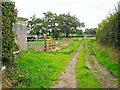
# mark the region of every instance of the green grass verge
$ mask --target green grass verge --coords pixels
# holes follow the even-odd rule
[[[27,45],[30,45],[37,44],[35,45],[44,44],[44,41],[35,41],[33,42],[27,42]]]
[[[80,53],[78,57],[76,58],[78,59],[76,65],[76,69],[78,81],[78,87],[81,88],[101,88],[101,87],[98,81],[95,76],[94,76],[90,70],[86,65],[85,63],[84,48],[82,44],[79,54]]]
[[[15,60],[18,66],[20,75],[25,77],[21,78],[21,79],[18,84],[18,87],[25,88],[46,88],[51,87],[49,86],[54,84],[52,82],[57,80],[59,75],[64,70],[66,65],[67,65],[69,60],[70,60],[70,56],[62,53],[58,53],[38,52],[34,52],[30,51],[29,53],[21,52],[19,55],[18,59],[16,60]]]
[[[83,38],[84,37],[78,37],[78,39],[80,42]],[[77,38],[73,38],[74,41],[77,41]]]
[[[71,43],[67,46],[62,48],[63,49],[58,50],[58,52],[66,54],[70,54],[74,55],[80,45],[83,41],[82,40],[80,41]]]
[[[51,51],[53,52],[47,51],[49,52],[41,52],[29,51],[29,53],[25,53],[24,51],[20,52],[18,56],[18,60],[17,58],[15,61],[17,65],[18,70],[17,70],[19,74],[18,77],[17,76],[19,82],[17,84],[17,88],[51,88],[49,87],[55,83],[52,82],[57,81],[58,81],[59,76],[65,68],[66,65],[67,67],[69,60],[70,62],[71,58],[77,50],[80,44],[80,42],[75,42],[76,44],[72,46],[68,46],[64,48],[62,48],[62,50],[67,49],[68,49],[67,47],[71,48],[74,47],[75,49],[74,51],[69,54],[61,53],[60,53],[56,51]]]
[[[92,49],[95,53],[98,61],[102,64],[108,69],[112,72],[114,73],[112,74],[116,74],[114,75],[118,76],[118,69],[119,65],[117,64],[118,63],[113,60],[111,59],[113,58],[109,58],[109,56],[107,52],[105,51],[107,50],[101,51],[101,50],[96,48],[97,46],[97,44],[93,44],[93,40],[92,42],[91,40],[89,44]]]
[[[95,37],[84,37],[84,40],[95,39],[97,38]]]

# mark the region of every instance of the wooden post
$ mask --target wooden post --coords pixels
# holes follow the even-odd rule
[[[63,41],[63,36],[62,39],[62,44],[64,44]]]
[[[44,43],[45,47],[45,51],[47,51],[47,44],[46,46],[47,42],[47,36],[45,36]]]
[[[56,38],[54,38],[54,44],[53,49],[57,48],[56,47]]]
[[[51,50],[51,35],[49,38],[49,50]]]
[[[78,38],[77,36],[77,40],[78,42]]]
[[[60,45],[60,38],[58,38],[58,45]]]
[[[61,36],[60,38],[60,46],[61,44]]]
[[[61,47],[62,45],[62,36],[61,38]]]

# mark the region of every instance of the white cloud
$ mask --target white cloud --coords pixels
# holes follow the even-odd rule
[[[38,16],[36,17],[41,17],[43,16],[42,13],[48,11],[53,11],[51,12],[59,14],[62,13],[68,13],[70,11],[72,15],[76,15],[80,20],[80,21],[85,22],[87,28],[92,27],[97,27],[97,24],[101,22],[103,18],[104,20],[108,14],[108,12],[111,8],[112,11],[114,9],[114,5],[120,0],[12,0],[16,2],[16,6],[19,11],[18,14],[18,16],[22,17],[26,17],[29,18],[34,13]]]

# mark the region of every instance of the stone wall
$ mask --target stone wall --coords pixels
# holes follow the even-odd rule
[[[27,18],[17,17],[17,21],[14,25],[13,30],[16,34],[15,42],[21,47],[18,49],[23,50],[27,50],[27,25],[26,21],[29,20]]]

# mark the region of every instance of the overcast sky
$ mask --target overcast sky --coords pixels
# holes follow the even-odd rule
[[[102,20],[106,18],[107,15],[108,17],[108,11],[113,12],[113,11],[115,7],[114,5],[117,5],[117,1],[118,3],[120,0],[12,0],[15,2],[16,6],[16,7],[18,10],[18,17],[24,17],[29,19],[33,14],[34,13],[35,13],[37,17],[43,17],[43,12],[52,11],[54,13],[60,14],[61,13],[66,13],[70,12],[72,16],[73,15],[77,15],[76,16],[81,22],[85,22],[86,27],[84,28],[92,28],[97,27],[97,26]]]

